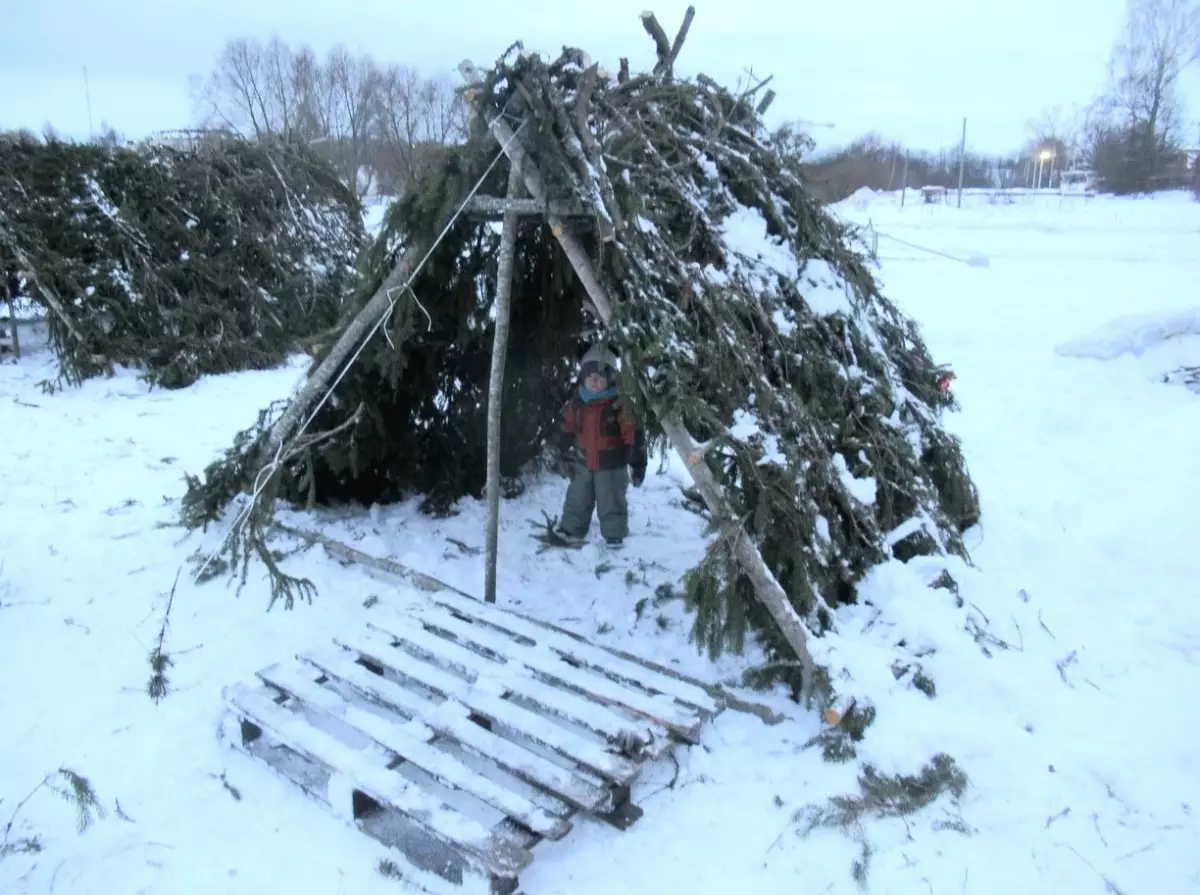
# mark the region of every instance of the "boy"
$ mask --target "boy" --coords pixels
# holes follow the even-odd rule
[[[595,345],[582,358],[577,393],[564,409],[562,447],[572,453],[571,479],[565,498],[558,533],[573,544],[582,543],[590,526],[593,510],[597,511],[601,533],[610,547],[620,548],[628,534],[628,510],[626,494],[630,478],[625,468],[630,466],[634,487],[640,487],[644,480],[647,462],[644,432],[625,409],[617,406],[616,357],[603,345]]]

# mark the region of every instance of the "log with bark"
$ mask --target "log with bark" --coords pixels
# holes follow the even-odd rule
[[[303,430],[330,393],[335,379],[355,350],[365,342],[408,288],[416,267],[428,246],[417,243],[407,247],[403,255],[367,303],[343,330],[324,358],[308,376],[304,384],[272,426],[257,458],[257,466],[263,469],[272,467],[287,441]]]
[[[488,395],[485,548],[486,553],[484,599],[490,603],[496,602],[496,588],[498,553],[499,505],[501,487],[500,462],[502,411],[505,363],[510,323],[513,267],[520,211],[510,207],[504,213],[500,248],[498,257],[495,326]],[[523,185],[518,168],[511,166],[509,176],[507,199],[512,200],[520,199]]]

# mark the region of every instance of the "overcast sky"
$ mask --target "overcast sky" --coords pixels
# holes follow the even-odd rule
[[[677,70],[688,75],[702,71],[732,86],[749,66],[759,75],[774,74],[778,94],[771,120],[804,119],[822,146],[846,142],[869,130],[928,149],[957,144],[964,115],[968,118],[968,148],[987,153],[1010,152],[1027,137],[1026,122],[1048,106],[1084,104],[1104,86],[1108,54],[1122,21],[1126,0],[887,0],[716,0],[701,3]],[[528,48],[554,53],[564,44],[579,46],[615,70],[619,56],[628,55],[635,70],[653,63],[653,45],[641,29],[637,14],[649,5],[672,36],[688,3],[675,0],[300,0],[9,0],[3,16],[4,42],[0,55],[0,128],[27,126],[39,132],[47,121],[66,136],[87,137],[90,122],[83,70],[87,68],[93,128],[104,122],[131,138],[193,124],[188,77],[209,72],[226,40],[236,37],[268,38],[274,32],[291,44],[307,43],[321,53],[337,41],[383,61],[399,62],[427,73],[452,72],[463,57],[488,64],[517,38]],[[1192,73],[1188,82],[1188,122],[1200,120],[1200,76]],[[1200,124],[1187,130],[1200,143]]]

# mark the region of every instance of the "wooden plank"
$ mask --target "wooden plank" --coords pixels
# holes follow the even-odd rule
[[[384,610],[385,618],[376,617],[367,625],[434,657],[435,661],[461,669],[473,678],[489,677],[514,694],[533,702],[550,713],[568,720],[596,733],[615,743],[640,744],[651,748],[656,742],[669,744],[669,734],[662,725],[641,723],[625,718],[586,698],[544,683],[534,678],[535,671],[496,650],[488,650],[499,657],[493,660],[422,627],[418,620],[430,619],[431,623],[444,629],[462,622],[443,610],[431,618],[423,608],[418,619],[406,618],[392,611]],[[513,643],[496,633],[497,640]]]
[[[570,824],[543,811],[521,795],[474,771],[452,756],[416,737],[394,722],[349,703],[341,695],[316,683],[311,676],[300,673],[298,669],[275,665],[257,673],[264,682],[310,706],[343,721],[387,750],[426,772],[447,787],[465,792],[500,811],[547,839],[560,840],[571,828]]]
[[[461,750],[491,762],[518,779],[530,784],[537,793],[536,803],[549,813],[566,818],[578,810],[604,812],[611,804],[613,797],[601,778],[588,776],[582,771],[570,771],[481,726],[470,719],[470,710],[453,700],[433,704],[397,683],[384,678],[357,662],[353,654],[339,647],[302,653],[296,657],[317,672],[349,689],[369,702],[419,722],[434,736],[453,741]]]
[[[496,837],[480,823],[464,815],[385,768],[370,764],[360,752],[339,741],[333,736],[310,725],[301,717],[276,704],[261,691],[254,691],[243,683],[226,689],[225,700],[244,719],[261,727],[266,733],[306,758],[324,765],[346,778],[351,785],[373,799],[402,813],[406,818],[433,837],[459,851],[485,872],[497,877],[513,878],[533,860],[532,853]]]
[[[635,763],[609,752],[605,748],[553,723],[547,719],[506,700],[394,647],[388,639],[367,631],[350,640],[335,639],[336,643],[434,691],[445,698],[455,699],[475,713],[520,733],[532,741],[600,774],[604,778],[620,785],[626,785],[636,777],[640,769]]]
[[[474,599],[443,590],[428,594],[430,601],[500,629],[514,636],[528,639],[543,645],[566,658],[619,680],[635,683],[649,690],[666,695],[708,717],[718,714],[721,707],[709,692],[697,685],[657,670],[649,663],[645,665],[622,658],[601,647],[595,646],[562,629]]]
[[[468,719],[469,709],[450,700],[431,713],[428,703],[398,684],[381,677],[355,662],[351,654],[341,649],[309,652],[301,655],[299,659],[344,684],[369,701],[418,719],[436,733],[455,740],[467,751],[492,761],[514,776],[537,788],[553,794],[579,809],[592,813],[605,813],[613,809],[613,800],[611,791],[476,724]]]
[[[594,646],[578,634],[510,608],[489,607],[469,594],[433,577],[388,558],[374,557],[320,533],[283,525],[277,522],[273,528],[322,546],[336,557],[397,576],[413,584],[417,589],[437,593],[436,602],[465,613],[473,612],[472,607],[482,607],[481,611],[501,613],[500,617],[490,623],[510,633],[510,628],[503,623],[505,618],[536,632],[530,639],[543,641],[545,633],[553,637],[558,651],[575,649],[581,652],[567,656],[582,665],[593,667],[597,661],[604,663],[604,672],[618,679],[638,683],[650,691],[667,694],[681,703],[694,708],[707,719],[725,709],[725,698],[718,687],[705,684],[676,670],[615,648]],[[527,635],[513,634],[517,638]],[[583,655],[590,657],[586,662]]]
[[[426,607],[410,609],[409,615],[447,631],[462,641],[504,656],[563,686],[568,687],[604,704],[618,706],[667,729],[688,742],[698,742],[702,719],[694,710],[681,706],[667,696],[652,696],[602,675],[583,670],[567,662],[561,655],[544,648],[522,644],[483,624],[466,622],[444,611]]]

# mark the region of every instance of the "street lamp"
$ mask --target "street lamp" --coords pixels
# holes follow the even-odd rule
[[[1042,173],[1047,162],[1052,164],[1054,157],[1053,149],[1045,148],[1038,153],[1038,160],[1036,180],[1037,188],[1041,189]],[[1050,178],[1047,176],[1047,185],[1049,185]]]

